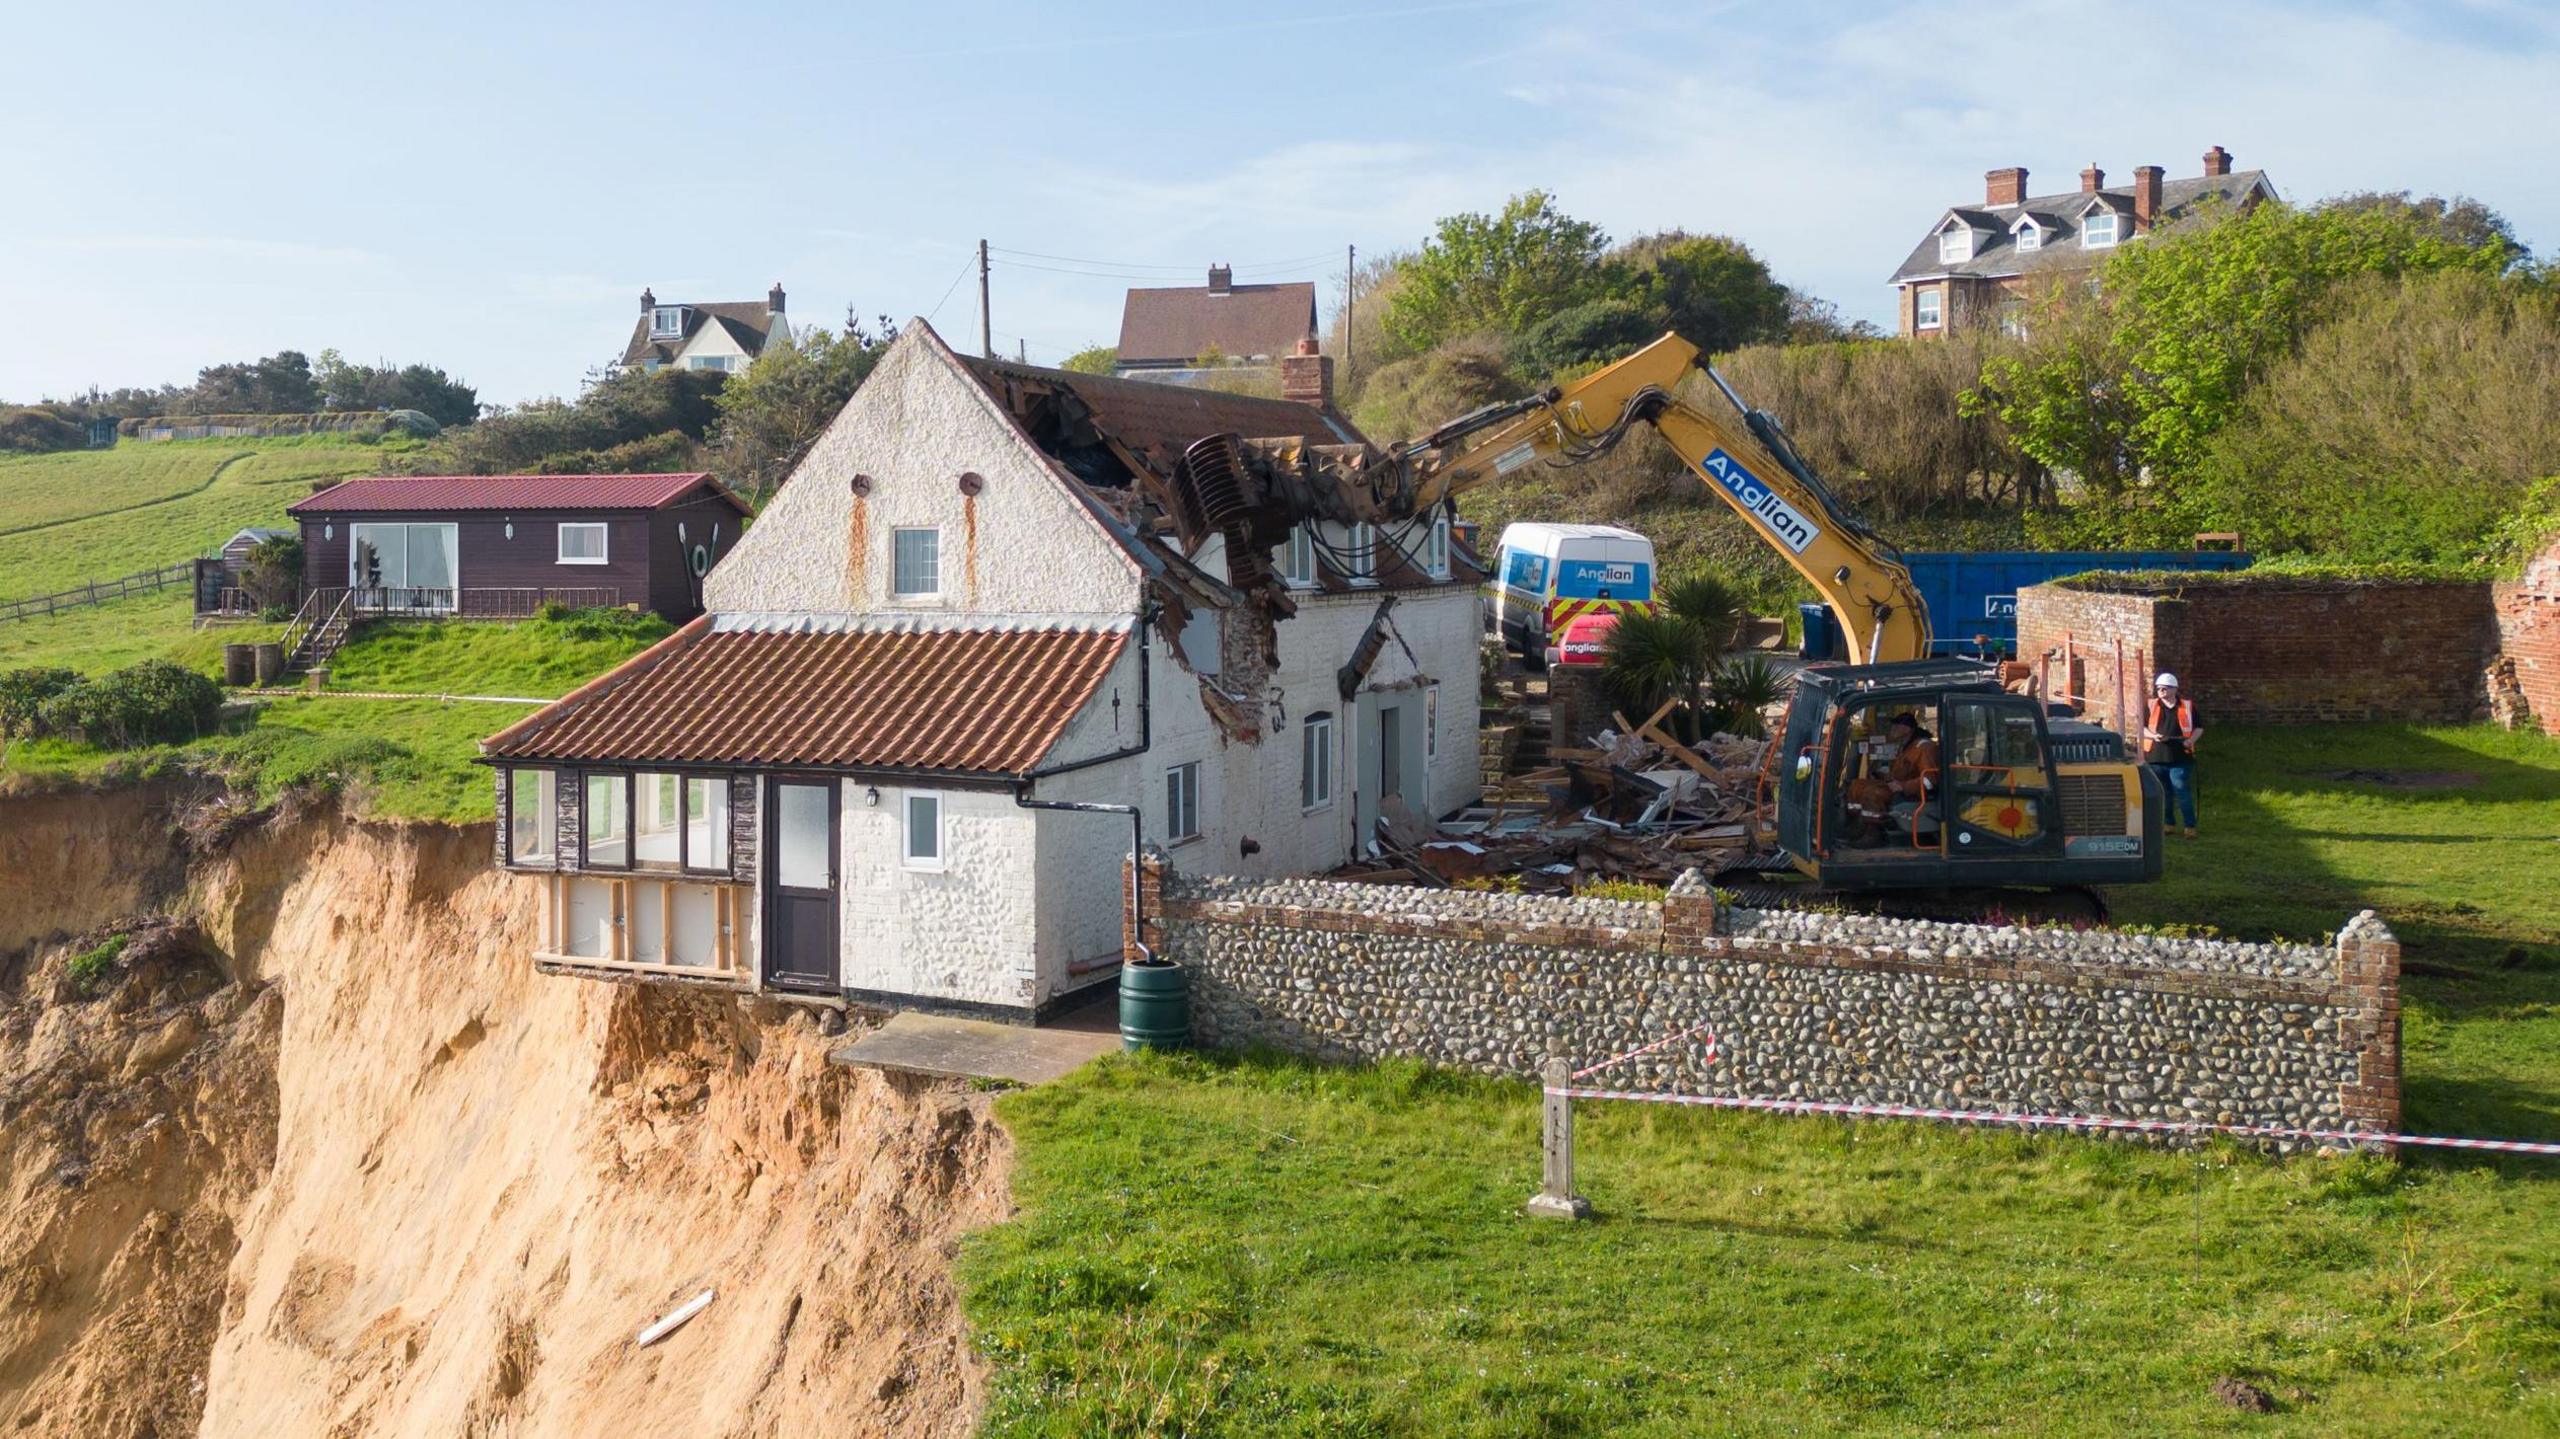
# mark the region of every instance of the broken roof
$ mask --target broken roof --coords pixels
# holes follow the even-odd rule
[[[1018,416],[1025,412],[1025,393],[1042,389],[1072,393],[1089,413],[1095,426],[1169,475],[1187,445],[1209,434],[1231,433],[1250,438],[1294,438],[1311,445],[1366,444],[1366,439],[1347,419],[1314,405],[1294,401],[1229,393],[1205,388],[1058,370],[994,359],[961,355],[956,358],[993,394]]]
[[[716,498],[746,515],[749,507],[705,472],[628,474],[368,477],[343,481],[287,506],[287,513],[393,511],[515,511],[584,509],[655,510],[697,497]]]
[[[1121,366],[1188,366],[1213,349],[1230,359],[1277,358],[1293,354],[1298,341],[1316,334],[1316,292],[1312,281],[1268,284],[1129,289],[1115,359]]]
[[[1098,688],[1128,642],[1127,627],[1015,627],[986,623],[937,626],[910,618],[882,622],[746,615],[704,616],[598,679],[481,743],[485,756],[506,761],[919,771],[1012,777],[1036,768]]]
[[[644,312],[638,317],[620,364],[631,366],[654,360],[662,364],[670,362],[681,349],[706,326],[717,325],[751,358],[760,355],[779,312],[772,309],[770,299],[741,302],[671,302],[659,308],[680,307],[684,312],[682,331],[673,337],[652,337],[650,313]]]

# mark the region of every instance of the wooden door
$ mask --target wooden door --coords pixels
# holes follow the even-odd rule
[[[773,988],[826,992],[839,989],[839,788],[832,780],[773,780],[766,824],[764,983]]]

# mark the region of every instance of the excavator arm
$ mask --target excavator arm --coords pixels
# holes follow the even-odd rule
[[[1725,405],[1702,409],[1677,396],[1676,385],[1700,363],[1696,348],[1676,335],[1667,336],[1587,377],[1524,400],[1488,406],[1390,451],[1390,462],[1365,478],[1378,510],[1420,514],[1484,481],[1531,463],[1572,465],[1606,453],[1638,422],[1652,425],[1709,490],[1736,511],[1803,576],[1842,619],[1852,664],[1926,658],[1932,637],[1927,606],[1894,548],[1871,530],[1803,463],[1773,419],[1746,406],[1712,369],[1706,369]]]

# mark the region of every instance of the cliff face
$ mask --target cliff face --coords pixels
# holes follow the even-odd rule
[[[945,1261],[960,1232],[1002,1217],[1007,1148],[978,1095],[829,1066],[815,1015],[781,1004],[536,975],[524,954],[534,917],[531,885],[487,869],[487,829],[356,825],[325,812],[267,821],[192,857],[120,808],[66,806],[24,822],[125,833],[151,874],[97,882],[0,921],[0,935],[96,929],[135,906],[178,912],[156,959],[124,964],[85,998],[64,974],[71,944],[22,957],[0,1026],[7,1192],[0,1199],[0,1427],[27,1434],[958,1434],[969,1428],[977,1393]],[[647,1350],[632,1343],[639,1328],[707,1288],[717,1295],[686,1327]],[[0,800],[0,831],[20,832],[16,801]]]

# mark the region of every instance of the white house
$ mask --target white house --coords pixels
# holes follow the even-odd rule
[[[660,302],[648,288],[640,295],[640,314],[615,369],[652,371],[663,368],[729,371],[745,370],[771,344],[788,343],[792,334],[785,312],[786,293],[777,281],[763,302]]]
[[[643,655],[483,743],[500,776],[502,865],[540,874],[550,899],[536,957],[544,964],[1025,1019],[1114,974],[1122,948],[1123,861],[1141,838],[1195,871],[1317,873],[1355,856],[1385,818],[1441,815],[1477,800],[1478,562],[1439,514],[1390,534],[1366,527],[1301,529],[1233,581],[1216,537],[1185,549],[1161,501],[1184,446],[1212,433],[1323,444],[1366,443],[1329,405],[1330,359],[1289,356],[1284,401],[963,358],[915,321],[705,584],[708,613]]]

